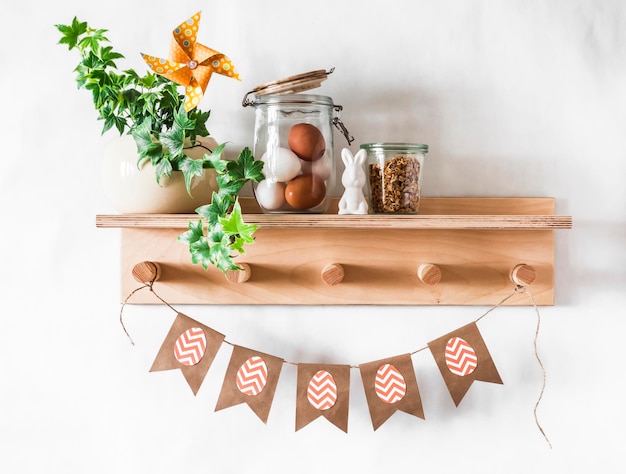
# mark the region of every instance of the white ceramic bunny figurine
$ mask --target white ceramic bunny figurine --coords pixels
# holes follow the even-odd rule
[[[353,156],[349,149],[343,148],[341,154],[345,167],[342,177],[342,183],[345,190],[343,195],[340,200],[338,214],[368,214],[368,204],[363,193],[363,187],[366,181],[366,177],[364,169],[364,164],[366,156],[366,151],[362,149]]]

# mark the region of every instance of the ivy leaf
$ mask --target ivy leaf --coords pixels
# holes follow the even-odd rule
[[[195,212],[202,218],[208,220],[209,220],[210,212],[210,207],[213,202],[215,198],[216,192],[213,192],[213,196],[212,200],[210,204],[203,205],[197,208],[196,208]]]
[[[247,243],[243,238],[239,237],[235,237],[233,242],[232,242],[230,246],[232,250],[233,250],[239,254],[244,254],[245,252],[244,248],[244,244]]]
[[[146,158],[150,158],[152,162],[158,161],[158,159],[163,155],[163,149],[161,144],[153,140],[152,133],[151,119],[148,119],[143,122],[131,132],[137,146],[137,150],[139,155],[139,161],[142,161]]]
[[[152,163],[155,169],[156,179],[157,182],[160,186],[160,181],[164,174],[171,178],[171,175],[173,168],[171,163],[166,157],[161,157],[161,159],[152,159]]]
[[[137,114],[145,114],[149,116],[154,116],[158,101],[158,94],[151,92],[145,92],[140,94],[137,98],[137,102],[141,104],[141,108],[137,110]]]
[[[233,262],[230,249],[228,245],[216,244],[210,247],[210,261],[219,269],[224,273],[229,270],[236,270],[240,268]]]
[[[210,204],[199,207],[196,211],[200,216],[207,220],[209,228],[218,224],[219,224],[219,218],[225,216],[233,203],[231,196],[220,193],[213,192],[212,199]]]
[[[176,157],[182,154],[183,152],[185,137],[185,131],[178,123],[174,123],[170,130],[163,131],[159,136],[159,140],[167,147],[169,151],[172,156]]]
[[[179,107],[174,116],[175,123],[183,130],[193,130],[195,127],[195,121],[190,119],[187,114],[184,104]]]
[[[201,264],[205,271],[211,263],[212,265],[211,254],[211,247],[208,242],[204,237],[194,242],[189,245],[191,256],[192,263],[197,264]]]
[[[219,188],[222,193],[229,194],[234,196],[238,194],[241,190],[245,184],[245,181],[230,181],[228,177],[224,176],[218,175],[217,179],[217,183]]]
[[[189,221],[189,230],[180,235],[177,239],[180,242],[185,243],[189,245],[193,244],[199,241],[204,238],[203,224],[201,219],[197,221]]]
[[[223,150],[227,143],[223,143],[218,146],[210,155],[205,154],[203,158],[204,162],[208,164],[210,168],[215,169],[218,174],[218,177],[224,175],[228,168],[229,161],[221,158]]]
[[[113,114],[112,114],[105,118],[105,123],[102,130],[101,134],[105,133],[114,126],[118,131],[122,135],[126,124],[126,122],[124,119]]]
[[[253,234],[258,229],[258,225],[246,224],[243,220],[239,201],[237,199],[229,216],[219,218],[219,222],[222,226],[224,233],[230,236],[235,236],[242,239],[246,243],[250,243],[254,242]]]
[[[251,180],[258,182],[264,179],[262,172],[263,166],[263,161],[255,161],[251,151],[247,146],[241,152],[236,161],[230,161],[228,170],[234,181],[235,180],[245,180],[243,181]]]
[[[108,42],[109,40],[104,35],[108,30],[102,29],[96,30],[90,35],[83,38],[78,42],[78,46],[80,50],[91,49],[91,50],[98,51],[101,42]]]
[[[210,243],[224,245],[228,245],[228,238],[224,232],[220,224],[218,223],[212,226],[207,227],[207,239]]]
[[[81,62],[81,66],[83,66],[88,72],[94,69],[98,70],[95,72],[99,73],[100,77],[105,77],[106,75],[105,71],[101,69],[102,63],[98,55],[94,51],[90,51],[84,58]]]
[[[144,77],[140,77],[134,70],[125,71],[127,74],[136,76],[135,79],[140,86],[147,89],[150,89],[154,87],[156,83],[156,74],[151,73],[147,73]]]
[[[193,132],[193,136],[208,136],[209,133],[206,127],[206,123],[210,116],[210,111],[203,112],[195,108],[189,112],[190,118],[194,119],[195,125]]]
[[[138,145],[142,145],[146,146],[152,142],[152,118],[147,118],[136,126],[132,131],[132,135],[135,139]]]
[[[140,154],[140,160],[147,158],[153,163],[157,162],[160,159],[164,156],[163,149],[160,143],[156,142],[152,142],[148,147],[144,148]]]
[[[101,48],[100,53],[100,57],[102,62],[102,66],[107,67],[116,67],[114,60],[117,59],[124,58],[124,56],[120,53],[113,51],[112,45],[107,47]]]
[[[191,197],[191,184],[193,177],[201,177],[203,173],[203,160],[199,159],[195,160],[188,157],[185,155],[180,164],[180,169],[183,173],[186,189],[189,196]]]
[[[79,40],[80,36],[86,33],[88,27],[87,22],[79,22],[77,18],[78,17],[74,17],[71,25],[64,25],[60,24],[54,25],[62,35],[61,39],[59,40],[58,44],[67,44],[69,50],[75,48]]]

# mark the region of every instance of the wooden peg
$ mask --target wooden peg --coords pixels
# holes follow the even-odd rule
[[[150,283],[156,281],[160,278],[161,274],[161,268],[159,264],[154,262],[144,261],[135,265],[132,270],[132,274],[135,280],[141,283]]]
[[[249,264],[243,263],[236,264],[242,269],[240,270],[229,270],[225,273],[225,277],[227,281],[238,284],[245,282],[251,277],[251,268]]]
[[[342,265],[335,263],[330,263],[323,268],[321,272],[321,277],[324,283],[331,286],[341,283],[344,277],[345,273]]]
[[[420,264],[417,270],[417,275],[421,282],[427,285],[436,285],[440,281],[442,276],[441,271],[437,265],[426,263],[424,264]]]
[[[530,286],[535,282],[536,278],[536,273],[535,269],[531,266],[526,264],[519,264],[513,268],[510,277],[513,282],[518,285],[523,286]]]

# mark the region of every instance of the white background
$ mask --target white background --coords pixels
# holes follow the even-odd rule
[[[626,205],[626,3],[620,0],[509,0],[265,1],[64,0],[60,2],[10,1],[3,6],[0,50],[2,105],[0,189],[2,271],[0,333],[0,472],[13,473],[184,473],[316,472],[317,462],[329,462],[328,472],[452,472],[456,467],[479,473],[617,472],[626,441],[623,384]],[[554,447],[551,451],[535,425],[533,410],[543,380],[532,349],[537,317],[530,307],[499,308],[478,324],[505,384],[475,383],[458,408],[454,407],[430,354],[426,350],[413,357],[427,420],[399,413],[373,432],[358,371],[352,371],[348,435],[321,418],[295,433],[295,367],[284,366],[267,426],[244,404],[214,413],[231,347],[224,345],[195,398],[179,372],[147,372],[175,315],[164,305],[127,307],[124,318],[137,345],[130,345],[119,324],[119,232],[95,228],[95,214],[113,212],[101,193],[98,171],[102,149],[115,134],[102,136],[88,93],[74,87],[76,54],[59,45],[54,24],[79,19],[109,30],[108,36],[127,57],[119,66],[145,70],[139,52],[167,55],[171,29],[199,9],[203,13],[199,41],[230,56],[242,78],[242,83],[214,75],[201,107],[212,111],[208,129],[232,150],[252,145],[253,111],[240,105],[244,94],[257,84],[310,70],[336,67],[319,91],[345,107],[342,118],[358,142],[406,140],[429,144],[423,192],[425,196],[535,196],[556,198],[557,214],[573,215],[574,229],[556,232],[556,306],[543,308],[539,347],[547,372],[547,387],[537,414]],[[296,361],[358,364],[411,351],[481,315],[484,307],[228,307],[184,307],[185,313],[227,335],[229,341]],[[346,142],[336,133],[335,155]]]

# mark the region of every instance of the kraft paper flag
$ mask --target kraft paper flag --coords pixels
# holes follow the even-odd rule
[[[215,408],[216,412],[245,402],[261,420],[266,424],[269,415],[279,377],[283,364],[283,359],[239,346],[234,346],[221,391]]]
[[[214,72],[240,80],[230,60],[225,55],[196,42],[201,15],[200,11],[174,29],[169,52],[169,60],[143,54],[142,57],[155,73],[159,74],[186,88],[185,109],[189,111],[198,105],[204,94],[209,81]]]
[[[447,386],[450,394],[457,407],[474,381],[481,381],[501,384],[503,383],[487,348],[475,323],[471,323],[429,343],[428,346],[437,364]]]
[[[337,427],[347,433],[349,401],[350,369],[349,365],[298,364],[296,404],[296,432],[322,415]]]
[[[223,341],[225,336],[202,324],[178,312],[178,314],[158,353],[150,371],[152,372],[176,369],[180,369],[195,395],[198,391]]]
[[[424,414],[413,365],[410,354],[407,354],[359,365],[359,367],[374,430],[376,430],[398,410],[424,419]]]

